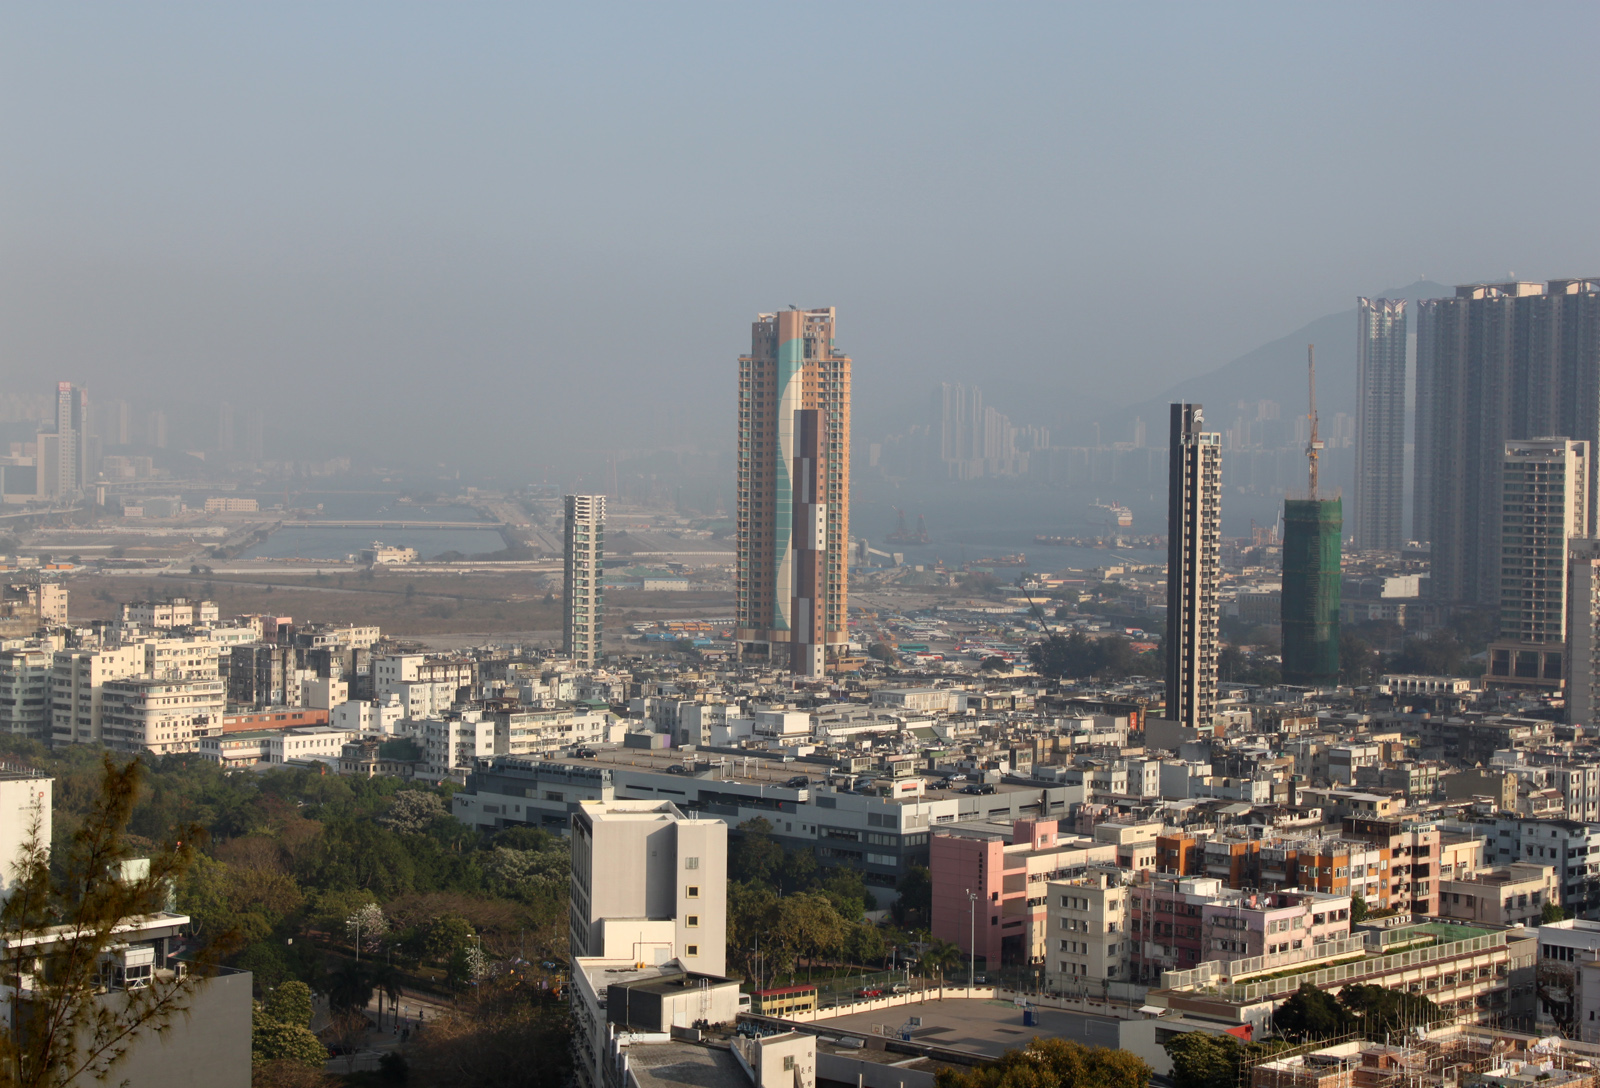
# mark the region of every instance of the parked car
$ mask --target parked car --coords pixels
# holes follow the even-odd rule
[[[904,994],[910,992],[911,987],[904,983],[895,983],[889,988],[893,994]]]
[[[961,792],[965,794],[978,795],[990,795],[995,793],[995,786],[987,783],[974,783],[963,788]]]
[[[672,765],[667,768],[668,774],[682,775],[686,775],[690,773],[689,769],[680,764],[678,765]]]
[[[597,754],[593,749],[585,748],[581,748],[573,751],[573,757],[583,759],[593,759],[597,758]]]
[[[883,996],[884,991],[880,989],[870,988],[864,988],[856,991],[857,998],[875,998]]]
[[[785,781],[784,786],[790,788],[804,788],[810,785],[810,778],[805,775],[797,775]]]

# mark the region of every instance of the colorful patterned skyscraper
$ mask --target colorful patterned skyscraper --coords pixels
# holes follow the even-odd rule
[[[752,350],[739,361],[737,516],[738,563],[737,638],[748,652],[767,654],[772,662],[804,676],[824,675],[829,646],[839,649],[847,640],[850,393],[852,359],[836,351],[834,308],[760,314],[752,327]]]

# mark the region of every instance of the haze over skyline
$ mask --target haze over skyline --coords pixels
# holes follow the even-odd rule
[[[1387,286],[1594,274],[1597,210],[1574,189],[1595,171],[1600,148],[1567,114],[1600,88],[1589,56],[1600,18],[1592,5],[1295,7],[813,6],[807,8],[310,5],[234,8],[158,5],[7,8],[0,16],[0,246],[0,390],[34,392],[59,378],[83,382],[95,396],[260,405],[282,435],[324,452],[507,468],[603,460],[608,450],[668,443],[731,451],[736,363],[756,312],[788,306],[838,306],[841,348],[855,357],[858,439],[921,411],[933,382],[975,380],[1026,423],[1030,390],[1044,413],[1136,404]]]

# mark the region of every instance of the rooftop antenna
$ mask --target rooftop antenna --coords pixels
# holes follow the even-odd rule
[[[1309,409],[1308,416],[1310,431],[1309,443],[1306,450],[1309,466],[1309,497],[1311,501],[1318,501],[1318,464],[1320,451],[1325,447],[1318,434],[1318,417],[1316,409],[1314,344],[1308,344]]]

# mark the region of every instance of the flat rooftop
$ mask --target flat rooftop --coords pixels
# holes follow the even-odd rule
[[[677,1041],[628,1047],[629,1069],[643,1088],[750,1088],[750,1082],[729,1049]]]
[[[787,762],[766,753],[732,753],[677,749],[595,748],[596,756],[590,760],[556,754],[519,757],[576,767],[628,769],[669,775],[669,767],[682,766],[691,759],[699,770],[682,778],[706,781],[730,781],[765,786],[783,787],[786,782],[804,775],[813,790],[828,786],[831,780],[852,775],[833,766],[799,760]],[[993,785],[994,795],[1059,787],[1046,783],[1032,785],[1000,783]],[[951,788],[925,787],[924,798],[954,798],[973,795],[963,794],[964,782]],[[853,777],[876,777],[873,771],[854,772]],[[727,761],[722,765],[707,767],[707,761]],[[916,797],[896,798],[898,801],[916,801]],[[928,775],[911,775],[906,777],[927,779]]]
[[[922,1026],[912,1029],[912,1041],[997,1058],[1007,1050],[1023,1046],[1036,1037],[1056,1036],[1116,1048],[1121,1044],[1117,1020],[1062,1010],[1036,1008],[1037,1026],[1023,1027],[1023,1010],[1012,1002],[990,999],[935,998],[876,1011],[816,1020],[809,1028],[821,1034],[847,1031],[869,1036],[888,1028],[895,1036],[910,1017],[921,1017]],[[861,1055],[862,1051],[843,1050],[839,1052]]]

